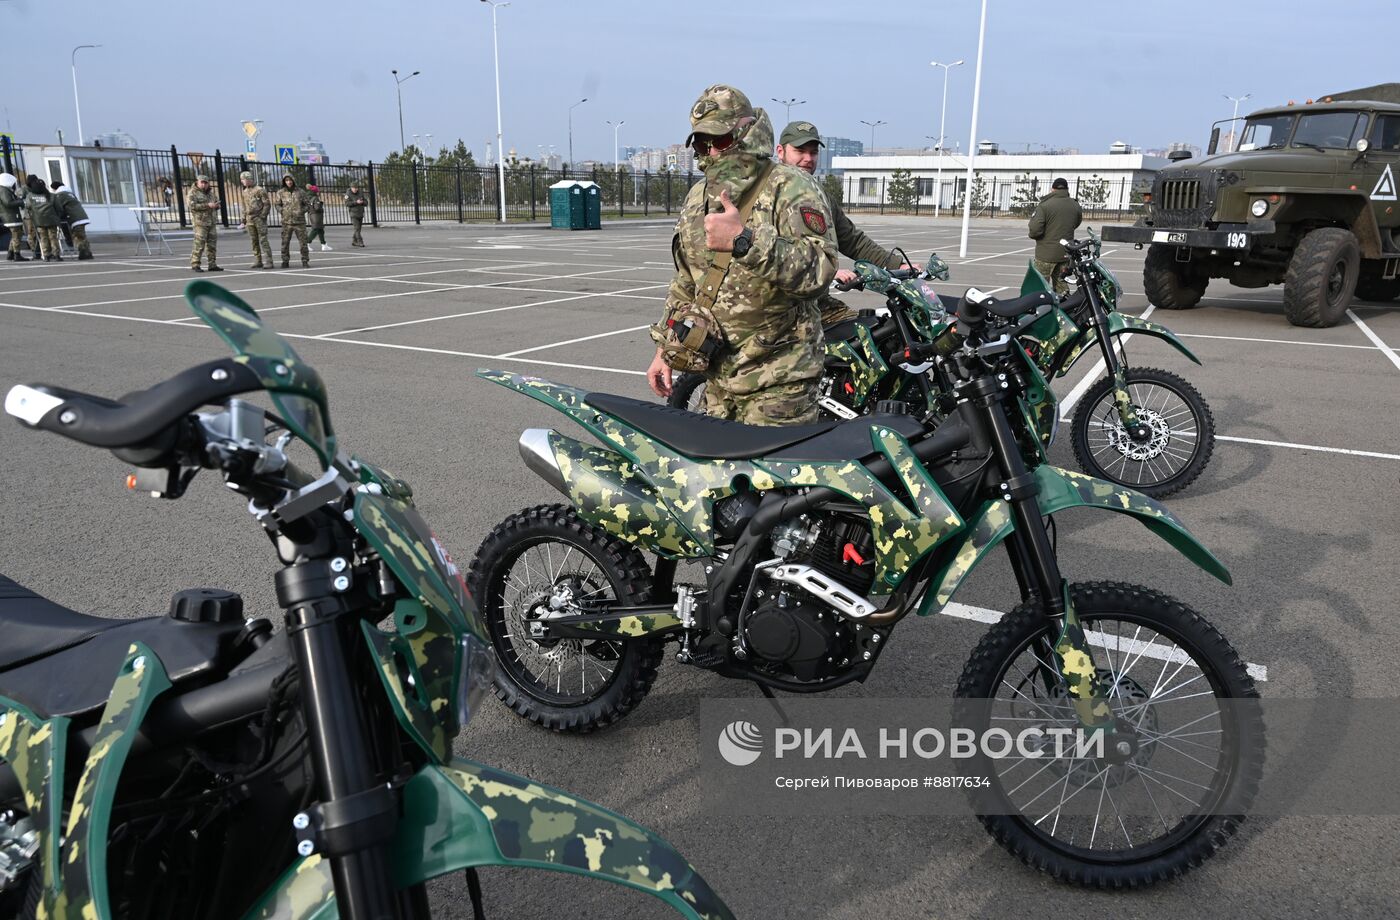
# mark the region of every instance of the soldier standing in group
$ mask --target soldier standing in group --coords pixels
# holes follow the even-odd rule
[[[86,226],[90,220],[80,201],[62,182],[56,181],[51,184],[54,191],[54,205],[59,214],[60,222],[67,225],[72,238],[72,244],[77,251],[79,260],[91,260],[93,257],[86,232]]]
[[[365,247],[361,232],[367,200],[360,190],[358,183],[352,181],[346,194],[344,202],[349,211],[353,230],[352,246],[361,248]]]
[[[34,229],[36,247],[42,250],[43,261],[62,261],[59,248],[58,233],[59,217],[49,190],[40,177],[31,174],[26,180],[25,204],[30,214]]]
[[[279,210],[281,222],[281,266],[284,270],[290,266],[290,237],[295,234],[299,241],[302,267],[306,268],[310,267],[306,223],[307,197],[305,192],[297,188],[294,176],[284,175],[281,187],[276,194],[275,202]]]
[[[250,269],[271,269],[273,265],[273,257],[267,227],[267,221],[271,208],[271,198],[266,189],[257,184],[252,171],[243,171],[240,175],[240,182],[244,190],[243,218],[253,251],[254,263]]]
[[[23,205],[22,196],[17,190],[18,181],[14,175],[4,172],[0,177],[0,219],[6,229],[10,231],[10,237],[7,260],[25,262],[30,260],[21,253],[26,240],[24,230]]]
[[[895,253],[880,246],[853,224],[839,205],[828,198],[827,204],[833,219],[839,253],[857,261],[867,261],[888,269],[906,269],[910,267]],[[797,121],[788,124],[782,133],[776,153],[782,163],[801,169],[809,174],[814,174],[818,158],[818,148],[824,145],[815,126],[809,122]],[[824,290],[818,302],[824,327],[852,318],[855,314],[840,300]],[[835,278],[836,283],[847,284],[857,279],[855,272],[848,269],[838,269]]]
[[[1082,211],[1077,201],[1069,195],[1067,181],[1063,178],[1054,178],[1050,195],[1042,199],[1029,220],[1028,237],[1036,241],[1033,263],[1037,271],[1052,283],[1056,294],[1061,295],[1068,293],[1068,284],[1064,281],[1068,268],[1068,253],[1059,241],[1063,239],[1072,239],[1074,230],[1082,223]]]
[[[217,228],[215,214],[220,205],[216,195],[211,189],[209,175],[198,175],[194,189],[187,195],[186,204],[193,230],[193,246],[191,258],[191,270],[197,272],[206,270],[200,267],[201,258],[207,251],[207,270],[211,272],[223,272],[222,268],[217,265]]]
[[[309,228],[308,243],[314,243],[319,235],[321,251],[330,251],[331,247],[327,244],[325,236],[324,207],[324,202],[319,195],[319,189],[315,184],[310,184],[306,187],[307,205],[307,220]]]
[[[760,425],[791,425],[817,421],[817,384],[822,370],[822,333],[816,299],[836,275],[836,241],[826,203],[810,176],[800,170],[773,162],[773,130],[766,112],[754,109],[745,94],[730,86],[714,85],[705,90],[691,110],[691,144],[706,178],[688,193],[671,247],[677,271],[668,291],[665,319],[651,331],[659,349],[647,370],[648,383],[659,396],[669,396],[673,368],[703,370],[706,378],[706,410],[709,415]],[[702,354],[703,367],[693,359]]]

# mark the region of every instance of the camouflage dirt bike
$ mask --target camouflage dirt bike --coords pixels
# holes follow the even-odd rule
[[[453,743],[476,712],[496,666],[489,636],[457,570],[415,507],[407,484],[337,446],[320,377],[238,297],[201,280],[186,288],[190,306],[237,352],[115,401],[54,386],[14,386],[5,409],[29,426],[105,449],[139,468],[128,482],[134,489],[178,499],[198,471],[211,468],[241,497],[273,543],[281,566],[274,578],[287,629],[245,614],[238,595],[204,588],[178,592],[166,617],[104,619],[66,609],[0,576],[0,580],[0,917],[106,920],[110,918],[274,918],[278,920],[427,918],[426,880],[464,869],[475,914],[481,916],[479,866],[517,866],[565,871],[645,890],[689,918],[730,918],[732,913],[670,845],[626,819],[560,791],[453,755]],[[237,397],[266,390],[277,414]],[[306,473],[293,460],[309,457]]]
[[[992,785],[977,807],[990,833],[1018,857],[1065,880],[1106,887],[1152,883],[1198,866],[1232,834],[1254,795],[1262,763],[1261,722],[1231,709],[1178,720],[1177,697],[1208,706],[1257,695],[1241,660],[1221,634],[1182,603],[1148,588],[1110,582],[1071,585],[1061,574],[1047,518],[1072,508],[1107,510],[1135,518],[1204,570],[1228,583],[1227,570],[1165,507],[1138,492],[1047,464],[1040,430],[1056,408],[1048,385],[1017,340],[1054,311],[1053,297],[1043,293],[1005,302],[968,295],[958,306],[957,329],[946,314],[930,330],[930,360],[947,383],[951,408],[936,425],[905,411],[801,426],[753,427],[507,372],[479,371],[479,376],[543,402],[582,426],[601,447],[537,427],[523,432],[519,447],[525,464],[568,498],[568,503],[536,506],[510,516],[486,536],[468,578],[499,659],[495,692],[519,716],[554,731],[586,732],[617,722],[640,703],[654,683],[667,641],[678,643],[677,661],[774,690],[816,693],[866,678],[906,615],[939,613],[980,560],[1004,546],[1025,601],[985,634],[966,664],[955,691],[961,699],[990,701],[969,726],[981,730],[1001,719],[1042,720],[1108,733],[1110,754],[1023,775],[978,763]],[[1124,783],[1136,791],[1164,782],[1150,817],[1118,813]],[[704,585],[676,583],[681,559],[700,563]],[[1170,749],[1179,732],[1204,741],[1184,757]],[[1100,805],[1086,814],[1061,814],[1065,801]]]
[[[1214,444],[1213,416],[1198,391],[1178,375],[1158,368],[1129,368],[1121,337],[1136,333],[1163,338],[1192,360],[1196,358],[1166,327],[1116,311],[1122,288],[1099,258],[1100,243],[1091,230],[1088,242],[1067,242],[1078,289],[1058,304],[1059,309],[1024,331],[1019,339],[1045,378],[1063,378],[1097,342],[1108,373],[1084,394],[1070,426],[1075,459],[1087,473],[1159,498],[1177,492],[1196,479],[1208,463]],[[825,328],[825,362],[818,403],[824,419],[851,419],[870,414],[889,400],[908,403],[910,411],[938,413],[946,382],[923,378],[932,366],[922,357],[931,342],[929,330],[946,309],[926,279],[948,280],[948,267],[934,254],[921,272],[890,271],[866,261],[855,264],[857,280],[839,289],[871,291],[888,295],[883,317],[872,310]],[[697,412],[703,411],[704,378],[696,373],[678,376],[667,404]],[[1052,291],[1052,287],[1031,265],[1021,290],[1022,295]],[[1050,444],[1058,428],[1058,419],[1046,419],[1045,444]]]

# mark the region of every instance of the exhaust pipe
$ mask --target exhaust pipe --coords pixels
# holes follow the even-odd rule
[[[549,441],[552,429],[532,428],[524,431],[519,440],[519,452],[526,466],[563,494],[568,495],[568,488],[557,461],[554,450]]]

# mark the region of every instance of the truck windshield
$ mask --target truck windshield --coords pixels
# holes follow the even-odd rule
[[[1248,120],[1237,149],[1242,151],[1275,147],[1281,147],[1286,143],[1296,116],[1289,114],[1281,115],[1265,116]]]
[[[1293,136],[1292,146],[1313,146],[1325,148],[1349,148],[1363,133],[1366,119],[1364,113],[1350,112],[1328,112],[1303,115]]]

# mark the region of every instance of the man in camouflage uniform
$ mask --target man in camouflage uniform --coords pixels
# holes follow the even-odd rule
[[[186,206],[193,228],[193,248],[191,258],[191,270],[197,272],[205,271],[200,265],[202,256],[207,252],[207,270],[211,272],[224,271],[217,264],[217,228],[215,215],[220,206],[216,195],[211,189],[210,176],[201,175],[196,178],[195,188],[187,195]]]
[[[71,235],[71,243],[78,253],[78,260],[93,260],[90,244],[87,238],[86,227],[91,221],[81,203],[66,185],[60,181],[55,181],[50,184],[54,192],[54,206],[58,213],[61,226],[67,226]]]
[[[822,336],[816,299],[836,274],[836,242],[826,202],[810,176],[800,170],[772,162],[773,136],[767,113],[753,108],[745,94],[722,83],[707,88],[691,110],[691,142],[706,178],[688,193],[671,247],[677,270],[666,301],[667,318],[697,301],[700,286],[717,253],[732,252],[732,259],[718,289],[713,311],[724,341],[706,369],[706,413],[755,425],[791,425],[817,421],[817,385],[822,369]],[[669,395],[672,374],[659,349],[647,372],[649,384],[659,396]],[[736,204],[752,186],[757,190],[747,224]]]
[[[1029,220],[1028,237],[1036,241],[1033,263],[1037,271],[1053,284],[1055,293],[1062,296],[1068,293],[1068,286],[1064,279],[1068,268],[1068,253],[1059,241],[1063,239],[1072,239],[1074,231],[1082,222],[1082,212],[1078,202],[1069,195],[1067,180],[1057,177],[1052,183],[1050,195],[1042,199]]]
[[[266,189],[257,184],[252,171],[245,171],[240,174],[240,182],[243,188],[243,214],[245,226],[252,246],[254,262],[250,269],[272,269],[273,259],[267,228],[267,221],[271,208],[271,198]]]
[[[24,222],[22,197],[18,190],[18,180],[13,174],[3,173],[0,177],[0,219],[6,229],[10,231],[10,237],[7,260],[24,262],[30,259],[21,253],[26,241]]]
[[[290,241],[293,234],[298,238],[303,269],[310,267],[306,221],[307,199],[305,192],[297,187],[293,176],[287,174],[282,181],[282,186],[276,194],[275,202],[279,210],[281,221],[281,268],[288,268],[290,261]]]
[[[875,243],[870,237],[854,225],[838,204],[827,198],[828,209],[832,216],[839,253],[857,261],[867,261],[889,269],[910,268],[899,256]],[[818,160],[818,148],[823,146],[818,130],[811,122],[797,121],[788,124],[780,137],[776,153],[780,162],[801,169],[809,174],[814,174]],[[824,327],[853,317],[855,313],[840,300],[831,295],[829,289],[823,291],[818,301]],[[856,280],[856,274],[848,269],[837,269],[835,282],[846,284]]]
[[[352,182],[344,200],[345,205],[349,211],[353,229],[352,246],[363,248],[365,246],[361,232],[366,207],[368,203],[366,196],[362,193],[357,182]]]

